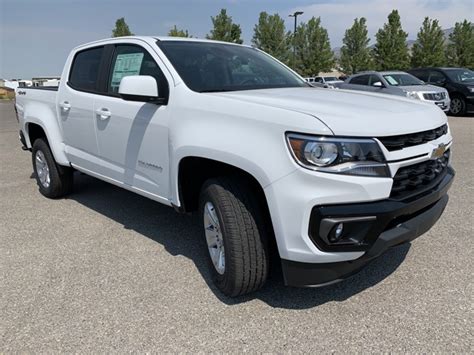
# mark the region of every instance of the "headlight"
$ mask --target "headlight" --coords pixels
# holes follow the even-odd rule
[[[472,93],[474,93],[474,87],[468,87],[468,90]]]
[[[420,99],[420,97],[418,93],[419,92],[410,91],[406,91],[406,96],[409,98],[416,99]]]
[[[383,154],[375,140],[365,138],[360,139],[314,136],[290,133],[287,136],[288,145],[293,157],[299,165],[308,169],[324,172],[363,176],[382,177],[390,177],[390,173]]]

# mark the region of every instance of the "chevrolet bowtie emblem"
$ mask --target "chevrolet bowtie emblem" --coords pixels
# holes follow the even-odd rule
[[[437,159],[442,157],[446,150],[446,145],[443,143],[442,143],[438,145],[438,147],[433,150],[431,156],[432,159]]]

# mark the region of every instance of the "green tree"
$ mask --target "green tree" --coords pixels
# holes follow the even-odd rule
[[[129,27],[125,21],[123,17],[116,20],[115,27],[112,31],[112,37],[132,36],[134,34],[130,31]]]
[[[216,40],[229,42],[241,44],[243,42],[241,38],[241,29],[240,25],[232,23],[232,17],[227,15],[226,9],[221,9],[220,13],[214,17],[210,16],[213,24],[213,28],[210,32],[205,38]]]
[[[447,47],[447,51],[448,65],[455,66],[473,68],[474,66],[474,28],[472,23],[466,20],[456,23],[453,32],[449,36],[450,42]]]
[[[290,33],[286,32],[284,20],[277,14],[269,15],[265,12],[260,12],[258,24],[255,25],[254,30],[254,34],[252,39],[252,43],[259,48],[283,62],[288,63],[290,56]]]
[[[444,42],[444,34],[442,29],[439,24],[438,20],[432,20],[425,16],[422,26],[417,35],[417,41],[413,44],[411,61],[413,67],[440,66],[444,65],[446,61]]]
[[[368,70],[372,68],[373,64],[370,50],[368,46],[370,40],[368,37],[368,33],[366,24],[366,20],[363,16],[361,19],[356,18],[351,28],[350,28],[345,31],[345,35],[343,39],[343,45],[341,49],[341,56],[340,63],[345,73],[352,74],[364,70]]]
[[[406,42],[407,34],[402,28],[399,14],[397,10],[393,10],[388,16],[388,21],[376,34],[376,42],[373,53],[375,62],[378,69],[383,70],[401,70],[409,68],[410,61],[408,49]]]
[[[185,38],[192,37],[189,34],[188,30],[186,30],[178,29],[176,25],[174,25],[174,27],[168,32],[168,36],[175,37],[187,37]]]
[[[294,43],[296,50],[296,62],[294,63],[294,67],[302,76],[312,76],[317,75],[321,71],[330,71],[335,63],[334,54],[331,49],[330,43],[327,30],[321,26],[321,21],[319,17],[317,18],[314,17],[309,20],[307,24],[302,23],[298,26],[295,34],[294,35]]]

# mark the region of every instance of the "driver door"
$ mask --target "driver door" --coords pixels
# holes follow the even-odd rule
[[[127,186],[152,198],[169,198],[169,168],[168,131],[169,111],[166,105],[169,93],[168,81],[150,51],[138,44],[116,44],[112,56],[106,91],[106,95],[97,96],[94,105],[94,109],[100,164],[100,174]],[[119,96],[118,91],[121,79],[129,75],[145,75],[152,76],[157,82],[159,95],[166,103],[160,105],[153,103],[126,101]]]

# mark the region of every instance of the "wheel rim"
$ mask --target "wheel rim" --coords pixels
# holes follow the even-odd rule
[[[212,262],[217,272],[222,275],[225,271],[225,254],[224,243],[222,233],[216,211],[213,204],[211,202],[207,202],[204,207],[204,222],[205,234],[209,252]]]
[[[457,98],[453,98],[451,102],[451,106],[450,108],[452,113],[456,114],[460,112],[462,108],[462,104],[461,100]]]
[[[36,152],[35,159],[36,172],[40,182],[43,187],[48,188],[50,185],[50,176],[49,169],[44,153],[39,150]]]

